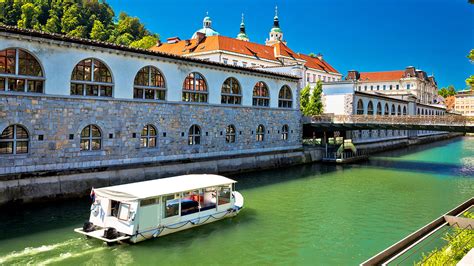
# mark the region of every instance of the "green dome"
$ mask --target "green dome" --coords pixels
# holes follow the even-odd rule
[[[273,27],[271,30],[271,32],[275,32],[282,33],[282,30],[279,28]]]

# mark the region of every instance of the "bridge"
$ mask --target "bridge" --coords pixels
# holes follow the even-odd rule
[[[432,116],[426,115],[358,115],[336,115],[326,114],[309,117],[303,117],[303,125],[311,127],[313,131],[321,132],[330,131],[359,130],[418,130],[441,131],[451,132],[474,133],[474,117],[469,117],[457,115]]]

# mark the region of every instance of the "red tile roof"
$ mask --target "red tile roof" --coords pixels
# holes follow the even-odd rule
[[[278,57],[281,56],[292,58],[296,60],[305,60],[307,67],[329,72],[340,73],[326,62],[315,57],[311,57],[303,54],[296,53],[283,43],[278,43],[272,46],[265,45],[236,39],[224,36],[223,35],[205,37],[199,44],[197,39],[185,40],[170,44],[166,43],[159,46],[152,47],[151,50],[161,52],[180,55],[185,55],[195,53],[199,53],[216,51],[218,50],[231,52],[255,57],[257,59],[263,59],[275,61],[278,61]]]
[[[375,72],[359,72],[360,76],[359,80],[362,81],[392,81],[399,80],[404,77],[405,70],[397,70],[393,71]]]

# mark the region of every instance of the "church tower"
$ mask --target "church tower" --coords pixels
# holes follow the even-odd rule
[[[270,31],[269,35],[269,39],[266,40],[266,45],[268,45],[270,46],[276,43],[280,42],[284,42],[283,39],[283,33],[281,29],[279,23],[278,12],[278,8],[276,5],[275,9],[275,13],[273,26]]]
[[[245,41],[249,41],[249,39],[247,35],[246,34],[245,26],[244,21],[244,14],[242,14],[242,20],[240,26],[240,31],[236,38],[236,39]]]

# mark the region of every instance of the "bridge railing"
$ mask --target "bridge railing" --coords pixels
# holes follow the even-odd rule
[[[335,115],[325,114],[323,115],[313,116],[304,120],[304,122],[317,123],[336,123],[343,124],[352,123],[375,124],[395,124],[418,125],[450,125],[461,126],[474,125],[474,117],[470,117],[455,115],[434,116],[422,115]]]

